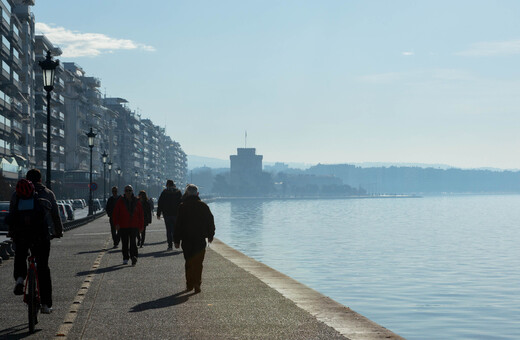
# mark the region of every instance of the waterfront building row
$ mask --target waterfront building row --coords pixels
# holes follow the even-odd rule
[[[86,132],[92,127],[97,136],[93,147],[93,180],[99,186],[94,196],[103,197],[103,186],[132,183],[139,189],[146,189],[156,195],[168,177],[182,185],[186,180],[187,158],[179,143],[167,136],[165,130],[129,108],[127,99],[121,98],[107,98],[100,93],[101,81],[97,78],[88,76],[80,66],[72,62],[60,63],[56,71],[54,89],[51,93],[51,172],[53,190],[61,197],[87,197],[89,189],[90,152]],[[14,182],[30,168],[39,167],[45,177],[47,146],[47,106],[46,93],[43,88],[42,71],[37,61],[43,60],[48,50],[55,58],[63,52],[45,36],[35,34],[35,19],[30,6],[34,6],[34,0],[0,0],[0,64],[0,169],[3,179]],[[108,161],[112,163],[111,172],[106,165],[106,182],[103,182],[103,165],[101,156],[104,152],[108,153]],[[117,169],[121,169],[121,175],[117,175]]]

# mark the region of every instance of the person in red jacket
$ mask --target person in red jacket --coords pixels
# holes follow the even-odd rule
[[[123,264],[128,264],[129,257],[131,257],[133,267],[137,261],[138,251],[136,241],[138,233],[143,231],[144,227],[144,214],[142,206],[138,199],[133,195],[133,189],[131,185],[126,185],[124,192],[124,196],[117,201],[112,214],[116,230],[118,230],[121,239],[123,258]],[[130,243],[130,256],[128,248]]]

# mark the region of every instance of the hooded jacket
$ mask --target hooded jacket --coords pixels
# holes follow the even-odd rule
[[[133,195],[130,201],[123,196],[117,200],[112,216],[114,225],[118,225],[122,228],[138,228],[141,232],[144,228],[144,212],[141,204],[138,199]]]
[[[180,191],[174,186],[164,190],[161,194],[158,201],[157,216],[160,217],[161,215],[168,216],[177,216],[178,208],[181,203],[182,199],[182,195]]]

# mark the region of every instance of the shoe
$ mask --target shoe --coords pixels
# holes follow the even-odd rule
[[[114,244],[113,247],[114,248],[118,248],[118,244]]]
[[[186,291],[189,292],[193,290],[193,287],[192,286],[188,286],[187,284],[186,289]]]
[[[41,307],[41,313],[44,314],[51,314],[53,310],[52,307],[48,307],[47,305],[43,304]]]
[[[142,244],[138,247],[143,248],[143,244]]]
[[[195,291],[195,293],[200,293],[201,291],[200,285],[198,285],[194,287]]]
[[[128,263],[128,259],[124,259],[123,261],[123,265],[127,265]]]
[[[14,290],[14,294],[17,295],[23,295],[24,293],[24,287],[23,283],[17,283],[15,286]]]
[[[173,250],[173,248],[170,244],[170,246],[168,246],[167,250]]]
[[[137,257],[132,257],[132,266],[135,266],[137,262]]]

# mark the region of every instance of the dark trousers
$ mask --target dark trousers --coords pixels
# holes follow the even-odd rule
[[[109,218],[110,224],[112,237],[114,246],[116,246],[118,245],[120,241],[120,237],[118,232],[115,228],[115,226],[112,217]]]
[[[201,283],[202,283],[201,278],[203,266],[203,262],[205,255],[205,249],[200,250],[187,252],[184,250],[185,266],[186,284],[188,288],[200,287]]]
[[[139,246],[144,245],[146,233],[146,226],[145,226],[142,232],[138,232],[137,237],[137,245]]]
[[[130,259],[130,257],[138,257],[138,251],[136,242],[137,236],[139,232],[138,228],[122,228],[118,231],[121,239],[123,259],[126,260]],[[130,244],[130,249],[128,248]]]
[[[37,272],[39,284],[41,303],[51,307],[52,305],[52,287],[50,270],[48,262],[50,251],[50,240],[40,240],[34,243],[32,247],[30,247],[31,243],[24,240],[16,240],[15,243],[14,276],[15,280],[19,277],[23,277],[25,280],[27,273],[27,263],[28,249],[30,249],[33,256],[35,254],[37,266]]]
[[[166,231],[168,247],[172,247],[173,245],[173,240],[174,228],[176,220],[176,216],[164,216]]]

